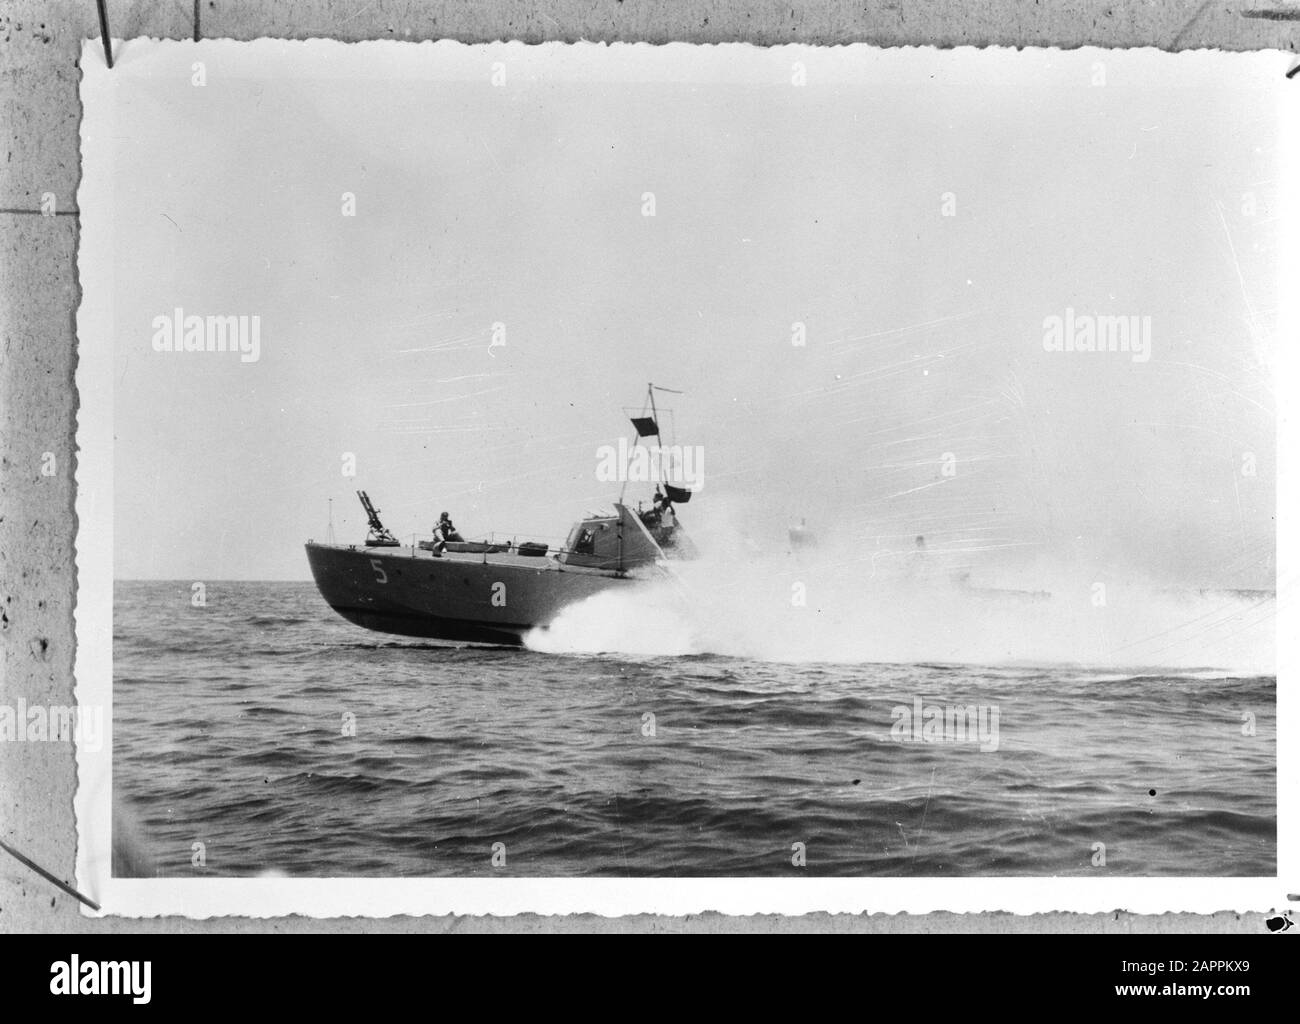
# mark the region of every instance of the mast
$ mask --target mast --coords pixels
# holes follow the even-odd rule
[[[664,454],[661,431],[658,421],[658,413],[654,392],[658,390],[674,394],[683,393],[672,389],[655,386],[652,381],[647,383],[647,400],[643,405],[640,416],[630,417],[636,432],[634,447],[639,445],[641,437],[655,436],[656,441],[654,470],[651,475],[656,480],[656,492],[659,493],[659,484],[662,483],[662,493],[669,503],[689,501],[691,491],[687,488],[673,486],[663,479]],[[620,510],[618,530],[618,570],[623,572],[623,514]],[[618,503],[619,510],[623,509],[630,473],[625,473]],[[650,412],[649,418],[645,414],[647,405]]]
[[[629,473],[625,473],[618,502],[618,525],[617,529],[618,549],[618,570],[621,574],[624,570],[624,560],[623,510]],[[654,399],[654,384],[648,381],[647,390],[647,402],[651,411],[650,423],[657,441],[657,455],[662,459],[662,440],[660,436]],[[643,416],[639,420],[634,417],[633,422],[636,433],[634,447],[638,446],[646,426],[644,417],[645,403],[642,409]]]
[[[648,394],[652,417],[655,424],[655,434],[657,443],[656,450],[657,468],[656,479],[662,478],[662,453],[663,449],[662,438],[659,431],[657,411],[654,399],[654,386],[652,382],[648,382]]]
[[[662,484],[663,493],[670,503],[675,504],[689,502],[691,493],[689,488],[676,486],[668,482],[663,476],[662,466],[663,462],[663,450],[662,439],[659,433],[656,410],[655,414],[656,436],[659,443],[658,447],[659,463],[660,470],[658,475]],[[657,390],[673,394],[684,394],[680,391],[660,386],[655,386],[652,382],[649,386],[651,408],[655,409],[653,392]]]
[[[657,447],[662,450],[662,442],[659,432],[653,394],[654,388],[653,383],[648,383],[648,402],[643,404],[642,413],[644,414],[647,403],[651,410],[651,417],[648,422],[653,426],[653,433],[659,443]],[[634,440],[634,447],[639,446],[641,436],[650,436],[648,432],[642,433],[645,429],[646,420],[643,415],[640,419],[634,417],[632,421],[637,434]],[[619,505],[623,504],[628,482],[626,473],[620,492]]]

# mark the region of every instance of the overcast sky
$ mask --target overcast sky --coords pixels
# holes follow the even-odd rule
[[[704,446],[704,489],[683,512],[689,529],[726,516],[760,541],[779,541],[792,517],[856,544],[906,550],[916,534],[973,565],[1082,564],[1200,585],[1271,586],[1273,572],[1276,63],[1258,55],[837,49],[511,47],[129,42],[114,73],[114,120],[84,125],[115,139],[115,574],[120,578],[308,578],[302,542],[325,537],[330,497],[340,541],[365,535],[355,489],[367,489],[396,534],[426,533],[445,508],[464,532],[563,535],[574,517],[618,495],[596,479],[596,448],[628,432],[623,407],[639,407],[649,379],[686,393],[667,397],[677,442]],[[261,358],[153,351],[153,319],[179,307],[188,314],[260,316]],[[1151,355],[1045,351],[1044,320],[1086,314],[1151,317]],[[494,323],[505,325],[505,345],[489,348]],[[356,455],[356,477],[342,475],[344,452]],[[805,324],[806,346],[792,345],[792,324]]]

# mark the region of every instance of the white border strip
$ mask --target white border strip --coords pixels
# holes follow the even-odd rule
[[[198,54],[215,61],[235,47],[256,48],[260,72],[360,78],[374,75],[374,49],[381,48],[389,78],[461,79],[506,54],[515,73],[530,79],[720,81],[775,84],[794,61],[820,62],[837,53],[840,80],[850,82],[919,62],[951,84],[975,84],[981,76],[1006,71],[1012,77],[1072,56],[1055,50],[972,50],[783,47],[561,44],[364,43],[256,41],[163,42],[154,47],[126,46],[113,72],[105,69],[97,40],[83,46],[83,125],[95,124],[93,139],[83,134],[80,267],[83,302],[76,318],[80,353],[76,379],[79,392],[77,495],[76,695],[79,704],[104,707],[106,741],[99,752],[77,750],[80,785],[74,802],[79,832],[77,871],[80,888],[112,915],[385,916],[400,914],[633,914],[869,912],[1165,912],[1266,911],[1286,906],[1286,893],[1300,893],[1300,751],[1281,738],[1295,735],[1299,700],[1292,689],[1298,666],[1294,634],[1279,628],[1278,745],[1279,829],[1278,878],[1097,878],[635,879],[114,879],[110,878],[113,540],[113,225],[112,221],[113,151],[116,82],[123,76],[151,74],[157,61],[188,64]],[[1285,127],[1277,179],[1281,196],[1277,393],[1300,379],[1296,282],[1300,277],[1300,131],[1300,82],[1283,80],[1290,54],[1168,53],[1078,50],[1079,61],[1106,60],[1112,67],[1140,53],[1167,61],[1171,86],[1185,73],[1202,81],[1261,59],[1277,64],[1279,118]],[[1300,441],[1297,418],[1280,404],[1278,447],[1278,623],[1295,622],[1296,541],[1285,525],[1300,522],[1294,464]],[[695,49],[707,56],[724,50],[749,51],[747,61],[700,61],[683,70],[683,51]]]

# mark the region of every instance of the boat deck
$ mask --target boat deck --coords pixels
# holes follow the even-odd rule
[[[439,556],[428,550],[413,548],[409,545],[369,547],[361,544],[324,544],[308,541],[318,547],[336,550],[361,553],[373,558],[413,560],[455,564],[470,564],[508,567],[542,572],[546,571],[603,576],[615,576],[619,574],[614,570],[559,563],[555,557],[559,552],[549,552],[543,556],[527,556],[507,551],[484,553],[443,551]]]

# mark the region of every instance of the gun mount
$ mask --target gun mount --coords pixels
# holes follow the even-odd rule
[[[379,517],[379,513],[372,503],[365,491],[358,491],[357,495],[367,515],[369,528],[365,543],[366,547],[397,547],[401,544],[382,523]]]

